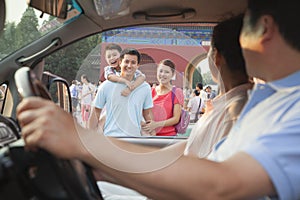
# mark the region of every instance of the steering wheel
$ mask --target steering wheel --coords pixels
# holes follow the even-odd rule
[[[59,199],[63,200],[84,199],[88,200],[103,199],[91,170],[89,166],[78,160],[69,160],[59,159],[46,151],[41,149],[37,152],[32,152],[24,151],[24,147],[10,148],[11,159],[21,169],[19,169],[21,176],[21,182],[28,188],[28,184],[32,184],[33,193],[40,199]],[[38,80],[33,71],[27,67],[23,67],[15,72],[15,81],[18,91],[23,98],[31,96],[40,96],[47,99],[51,99],[51,98],[45,86]]]

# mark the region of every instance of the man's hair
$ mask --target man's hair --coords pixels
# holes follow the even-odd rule
[[[207,86],[206,89],[212,89],[211,86]]]
[[[275,22],[278,26],[280,33],[287,43],[296,49],[300,51],[300,22],[299,1],[295,0],[248,0],[248,8],[250,20],[250,24],[253,28],[255,26],[259,18],[263,15],[268,15],[272,16]]]
[[[105,48],[105,52],[108,50],[117,50],[119,52],[123,51],[122,50],[122,49],[119,45],[114,43],[112,43],[108,44]]]
[[[211,45],[212,47],[217,49],[219,53],[223,56],[227,64],[228,68],[232,71],[237,71],[241,73],[247,75],[246,71],[245,62],[243,57],[241,48],[239,40],[239,36],[242,28],[243,20],[243,14],[241,14],[234,17],[232,17],[221,22],[214,27],[211,41]]]
[[[199,81],[196,85],[196,87],[197,87],[202,90],[203,88],[203,84],[200,82]]]
[[[127,48],[123,50],[122,50],[120,54],[120,60],[124,60],[123,59],[126,54],[129,55],[133,55],[137,56],[138,65],[140,62],[140,56],[141,58],[139,51],[133,48]]]
[[[161,60],[159,64],[160,64],[170,67],[173,74],[174,74],[176,68],[175,65],[173,61],[169,59],[163,59],[165,60]]]
[[[200,95],[200,91],[196,90],[194,90],[193,93],[197,96],[199,96]]]

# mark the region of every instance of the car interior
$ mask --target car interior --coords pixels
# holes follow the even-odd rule
[[[80,80],[81,74],[88,74],[94,83],[103,78],[103,69],[106,65],[103,53],[105,46],[110,43],[119,43],[123,47],[135,47],[142,52],[142,63],[140,69],[146,73],[146,81],[154,84],[156,76],[156,64],[160,59],[168,57],[174,58],[178,64],[174,84],[182,88],[194,88],[197,81],[201,80],[210,85],[214,84],[205,65],[205,61],[210,42],[211,31],[216,23],[227,17],[239,14],[245,11],[247,0],[241,0],[118,0],[114,1],[94,0],[31,0],[28,4],[23,0],[25,11],[17,14],[23,17],[17,22],[12,23],[8,17],[12,9],[11,0],[0,0],[0,27],[2,31],[0,35],[0,61],[0,81],[2,94],[0,105],[0,199],[102,199],[101,192],[97,187],[90,168],[85,164],[76,160],[61,160],[44,151],[32,152],[25,151],[22,139],[22,132],[16,118],[16,108],[21,99],[30,96],[40,96],[54,101],[67,112],[77,112],[72,109],[69,87],[72,80]],[[154,146],[163,148],[174,143],[186,140],[189,134],[179,134],[175,137],[154,136],[144,137],[120,137],[119,139],[138,144]],[[23,42],[9,46],[8,34],[10,30],[14,29],[18,32],[24,32],[25,36],[13,38],[12,44],[19,40]],[[30,23],[36,23],[34,31],[25,29],[31,26]],[[26,20],[30,13],[36,16],[35,20]],[[189,133],[194,125],[189,124]],[[38,34],[28,34],[34,32]]]

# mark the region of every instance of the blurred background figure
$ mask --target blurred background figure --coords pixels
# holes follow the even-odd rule
[[[199,81],[196,85],[196,90],[200,92],[200,98],[205,101],[206,99],[207,101],[207,95],[205,91],[203,89],[203,84],[200,82]]]
[[[200,117],[200,113],[203,109],[205,104],[203,100],[199,97],[200,93],[198,90],[194,90],[192,94],[192,98],[189,101],[187,105],[187,110],[189,111],[190,117],[190,122],[195,123],[197,122]]]
[[[72,109],[73,115],[75,115],[77,111],[78,102],[79,90],[77,83],[77,81],[75,80],[73,80],[69,88],[70,90],[71,95]]]
[[[82,86],[81,95],[81,113],[83,125],[85,128],[87,124],[86,124],[89,118],[91,106],[91,104],[93,100],[94,95],[95,87],[89,80],[87,76],[88,75],[83,74],[81,77]]]
[[[216,97],[216,92],[212,90],[211,86],[207,86],[205,89],[205,91],[207,95],[207,99],[212,99]]]

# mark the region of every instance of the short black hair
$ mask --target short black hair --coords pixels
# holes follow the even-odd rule
[[[200,91],[196,90],[194,90],[193,93],[197,96],[199,96],[200,95]]]
[[[123,50],[122,50],[120,54],[120,60],[124,60],[123,59],[126,54],[129,55],[133,55],[137,56],[138,64],[140,63],[141,56],[138,50],[134,48],[127,48]]]
[[[248,8],[250,20],[250,24],[253,28],[255,26],[259,18],[264,15],[268,15],[272,16],[275,22],[278,26],[280,33],[287,43],[292,47],[300,51],[300,22],[299,1],[295,0],[248,0]]]
[[[196,85],[196,87],[197,87],[202,90],[203,88],[203,84],[200,82],[199,81]]]
[[[246,70],[245,61],[243,57],[242,50],[240,45],[239,38],[243,23],[243,19],[244,15],[243,14],[239,14],[239,15],[232,17],[221,22],[214,27],[211,41],[211,45],[212,47],[217,49],[217,50],[224,58],[226,62],[229,69],[233,71],[239,71],[245,74],[247,74]]]

